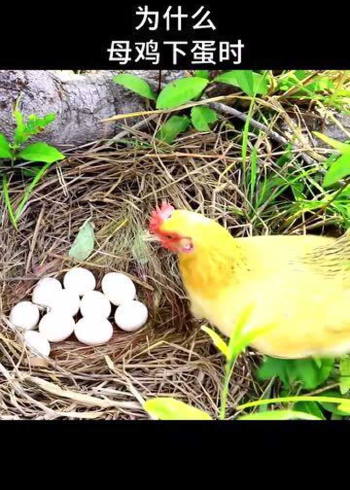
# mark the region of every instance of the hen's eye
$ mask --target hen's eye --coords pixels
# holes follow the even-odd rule
[[[166,238],[170,239],[174,238],[170,235],[166,235]]]

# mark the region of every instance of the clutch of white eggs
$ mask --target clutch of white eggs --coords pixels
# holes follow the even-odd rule
[[[63,288],[59,280],[52,278],[42,278],[34,289],[32,295],[32,301],[22,301],[12,308],[9,319],[12,324],[24,331],[23,335],[25,340],[35,351],[44,356],[49,356],[51,349],[50,343],[60,342],[65,340],[74,333],[76,338],[83,344],[93,346],[107,343],[113,336],[113,326],[109,318],[112,312],[112,305],[117,307],[113,317],[117,326],[124,331],[133,332],[144,326],[148,318],[148,311],[146,306],[136,299],[136,289],[132,280],[124,274],[114,272],[108,273],[103,277],[101,285],[102,292],[96,290],[96,280],[92,272],[84,268],[77,267],[68,271],[63,278]],[[76,322],[74,318],[78,314],[80,309],[81,318]],[[40,320],[40,311],[45,312]]]

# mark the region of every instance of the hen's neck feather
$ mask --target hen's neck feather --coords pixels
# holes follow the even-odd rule
[[[215,296],[221,288],[224,288],[233,283],[239,281],[239,277],[244,271],[248,272],[248,266],[242,249],[235,241],[233,237],[230,235],[222,240],[218,239],[215,244],[210,243],[210,240],[205,240],[196,246],[195,250],[191,253],[179,253],[179,264],[185,287],[190,288],[194,291],[200,291],[202,295],[209,297]]]

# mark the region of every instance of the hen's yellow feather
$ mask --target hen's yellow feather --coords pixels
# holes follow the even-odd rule
[[[161,226],[164,232],[175,232],[193,241],[193,250],[189,253],[179,253],[179,264],[185,288],[189,297],[193,314],[206,319],[229,337],[240,313],[253,301],[256,306],[248,328],[260,327],[269,324],[274,325],[273,329],[254,342],[253,346],[261,352],[271,356],[287,358],[299,358],[311,356],[326,356],[341,355],[350,351],[350,236],[346,235],[339,239],[314,236],[265,236],[246,238],[233,238],[230,233],[217,223],[199,214],[178,210]]]

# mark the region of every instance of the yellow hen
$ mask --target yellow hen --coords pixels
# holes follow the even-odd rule
[[[149,230],[159,238],[163,246],[179,255],[179,265],[184,285],[190,300],[192,313],[198,318],[205,318],[219,329],[226,337],[230,335],[237,319],[244,309],[253,302],[256,306],[249,322],[249,328],[260,327],[271,324],[275,326],[251,345],[261,352],[270,356],[293,359],[314,356],[339,356],[350,352],[350,235],[338,239],[315,236],[264,236],[244,238],[235,238],[220,224],[200,214],[183,210],[175,210],[164,202],[162,207],[153,212]]]

